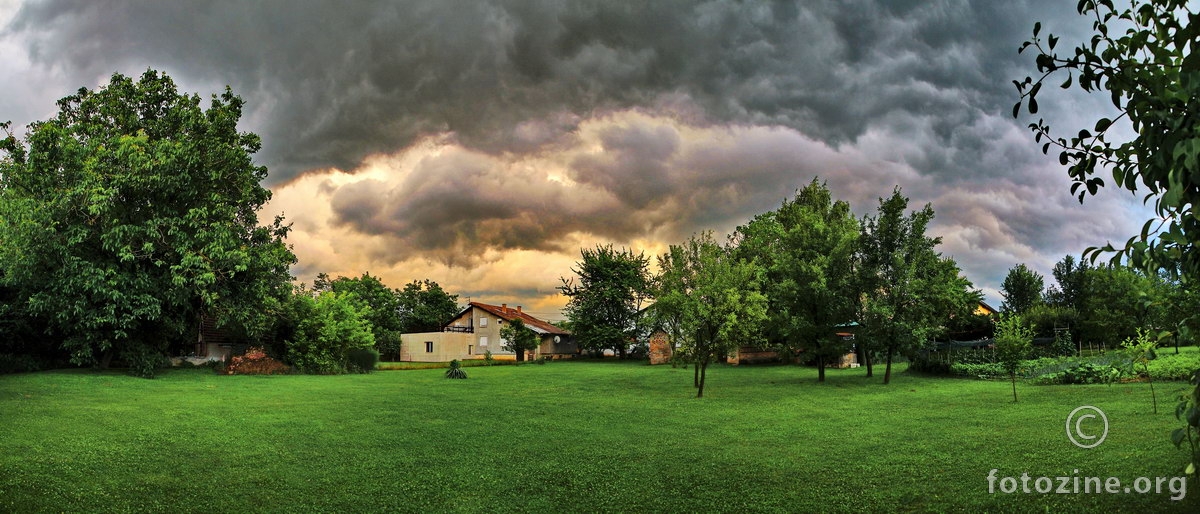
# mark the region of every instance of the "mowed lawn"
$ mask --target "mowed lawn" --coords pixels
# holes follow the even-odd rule
[[[1019,386],[1020,403],[1013,404],[1009,384],[898,373],[890,386],[865,377],[862,369],[829,371],[827,384],[817,384],[815,369],[790,366],[711,367],[705,399],[694,399],[691,370],[631,363],[583,361],[468,368],[469,380],[444,380],[442,370],[380,371],[366,376],[219,376],[205,370],[173,370],[154,380],[80,370],[0,376],[0,511],[343,512],[384,511],[702,512],[1047,511],[1198,512],[1200,491],[1189,482],[1186,500],[1172,502],[1166,484],[1158,494],[989,494],[987,475],[995,467],[998,477],[1042,476],[1117,477],[1130,486],[1137,477],[1178,477],[1186,457],[1169,443],[1176,395],[1183,383],[1159,383],[1159,415],[1152,414],[1147,384],[1076,386]],[[1101,407],[1111,422],[1107,439],[1095,449],[1078,449],[1065,436],[1065,416],[1081,404]]]

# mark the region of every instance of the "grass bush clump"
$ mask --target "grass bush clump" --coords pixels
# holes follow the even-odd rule
[[[450,364],[450,369],[445,372],[446,378],[455,379],[464,379],[468,378],[466,373],[461,367],[458,360],[452,360]]]

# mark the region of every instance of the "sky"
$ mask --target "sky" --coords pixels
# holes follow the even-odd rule
[[[700,230],[726,234],[755,215],[774,209],[817,176],[862,216],[899,186],[914,210],[929,202],[937,215],[929,230],[993,307],[1001,306],[1000,286],[1009,268],[1023,262],[1053,283],[1050,270],[1063,256],[1133,236],[1152,214],[1139,198],[1109,187],[1079,204],[1056,154],[1044,156],[1027,128],[1030,116],[1011,117],[1017,94],[1012,81],[1035,73],[1032,56],[1016,53],[1038,20],[1068,47],[1086,41],[1091,22],[1074,12],[1075,1],[725,1],[257,1],[0,0],[0,117],[18,129],[55,115],[55,101],[81,88],[103,86],[114,72],[137,77],[148,68],[166,72],[183,91],[207,97],[229,86],[248,103],[240,127],[264,139],[254,161],[268,167],[273,200],[261,212],[265,221],[280,213],[291,223],[298,281],[310,282],[318,272],[354,277],[369,271],[397,289],[412,280],[431,279],[465,300],[514,305],[547,319],[561,319],[560,277],[569,277],[582,249],[606,243],[656,256]],[[1039,97],[1042,116],[1063,136],[1113,112],[1104,98],[1047,87]]]

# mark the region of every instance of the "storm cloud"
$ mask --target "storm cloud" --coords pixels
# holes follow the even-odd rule
[[[0,118],[25,123],[46,116],[57,96],[103,83],[111,72],[137,74],[149,67],[167,71],[188,91],[215,92],[227,84],[249,102],[244,128],[264,136],[259,161],[269,167],[275,207],[293,219],[301,272],[387,270],[406,280],[424,273],[476,291],[500,291],[466,276],[482,269],[521,268],[525,258],[541,261],[525,282],[505,285],[516,292],[546,289],[532,282],[567,274],[580,245],[610,242],[653,250],[701,229],[725,231],[770,208],[817,175],[864,214],[899,184],[917,205],[932,201],[945,248],[992,300],[1005,270],[1020,261],[1045,271],[1063,255],[1132,234],[1147,211],[1130,198],[1108,192],[1080,207],[1067,192],[1066,174],[1034,146],[1024,124],[1008,115],[1016,96],[1010,80],[1029,74],[1033,64],[1015,51],[1038,19],[1069,41],[1082,39],[1089,22],[1072,13],[1073,2],[852,1],[460,2],[162,2],[51,0],[12,5],[0,36],[8,94],[0,100]],[[1042,109],[1047,118],[1075,124],[1103,108],[1102,99],[1068,95]]]

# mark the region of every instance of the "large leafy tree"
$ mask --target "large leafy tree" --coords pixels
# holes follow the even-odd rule
[[[593,249],[581,249],[581,260],[571,269],[579,279],[563,278],[559,290],[570,299],[564,311],[571,323],[571,330],[581,348],[594,351],[612,349],[624,358],[630,342],[641,338],[641,312],[643,304],[648,298],[651,279],[648,258],[643,254],[624,248],[617,250],[611,245],[600,245]]]
[[[884,384],[890,383],[893,358],[899,354],[915,354],[925,343],[942,334],[953,318],[967,315],[980,296],[962,276],[956,262],[937,253],[934,248],[940,243],[940,238],[926,236],[925,232],[935,213],[929,204],[905,216],[908,200],[897,187],[887,200],[880,198],[876,215],[864,217],[859,244],[859,287],[862,294],[862,316],[867,338],[860,338],[867,359],[868,377],[873,374],[871,355],[872,351],[883,350],[886,361]]]
[[[1020,314],[1025,312],[1042,301],[1044,286],[1044,277],[1026,266],[1023,262],[1011,268],[1002,283],[1000,294],[1005,298],[1001,309]]]
[[[401,322],[401,332],[406,333],[433,332],[440,331],[443,325],[451,320],[460,311],[457,303],[458,295],[449,294],[436,282],[426,279],[421,281],[415,280],[407,284],[397,292]]]
[[[1013,108],[1016,117],[1024,104],[1032,115],[1038,112],[1039,94],[1045,81],[1062,79],[1061,88],[1105,93],[1118,113],[1115,118],[1102,117],[1068,137],[1056,137],[1043,119],[1029,125],[1046,153],[1054,146],[1073,181],[1072,189],[1081,202],[1105,184],[1102,172],[1109,171],[1115,185],[1132,192],[1147,192],[1146,201],[1152,201],[1157,216],[1147,221],[1140,234],[1131,237],[1122,249],[1108,245],[1097,250],[1115,252],[1117,259],[1126,259],[1151,275],[1163,270],[1178,274],[1188,286],[1200,279],[1200,218],[1195,211],[1200,205],[1200,56],[1195,52],[1200,35],[1200,14],[1195,3],[1184,0],[1135,0],[1118,9],[1112,0],[1081,0],[1077,7],[1080,14],[1094,19],[1091,39],[1060,55],[1056,49],[1058,38],[1051,34],[1042,40],[1040,22],[1034,25],[1033,36],[1020,47],[1034,52],[1038,76],[1015,81],[1021,99]],[[1187,426],[1175,434],[1177,446],[1183,436],[1200,432],[1200,373],[1198,369],[1194,388],[1178,414],[1186,414]],[[1194,445],[1189,473],[1200,474],[1200,453]],[[1191,324],[1182,321],[1175,330],[1187,336]]]
[[[838,326],[855,320],[857,302],[853,263],[859,232],[858,222],[845,201],[834,201],[826,185],[814,179],[809,185],[798,191],[793,199],[784,201],[777,210],[758,215],[735,233],[740,257],[760,264],[765,270],[764,292],[769,299],[769,322],[765,324],[766,337],[787,356],[799,350],[814,357],[818,370],[818,382],[825,382],[825,364],[847,352],[848,346],[836,334]]]
[[[681,245],[672,245],[667,253],[658,258],[660,273],[655,282],[655,314],[670,322],[671,330],[679,336],[680,349],[695,360],[694,381],[698,398],[703,396],[707,369],[710,363],[741,345],[758,343],[762,324],[767,318],[767,297],[760,292],[763,271],[757,264],[738,259],[731,248],[716,243],[709,232],[692,237]]]
[[[199,95],[180,94],[170,77],[148,70],[138,81],[115,73],[108,84],[95,90],[82,89],[58,102],[59,113],[51,119],[31,124],[23,141],[9,135],[0,145],[0,269],[5,269],[3,280],[17,290],[25,309],[32,315],[46,319],[75,364],[104,363],[116,353],[131,361],[148,362],[169,349],[169,343],[184,345],[203,314],[213,317],[222,325],[238,324],[253,335],[266,329],[290,289],[288,269],[295,258],[284,242],[288,229],[279,217],[266,227],[259,224],[257,212],[272,194],[259,184],[268,171],[250,160],[261,144],[258,136],[236,130],[244,102],[227,88],[203,109]]]

